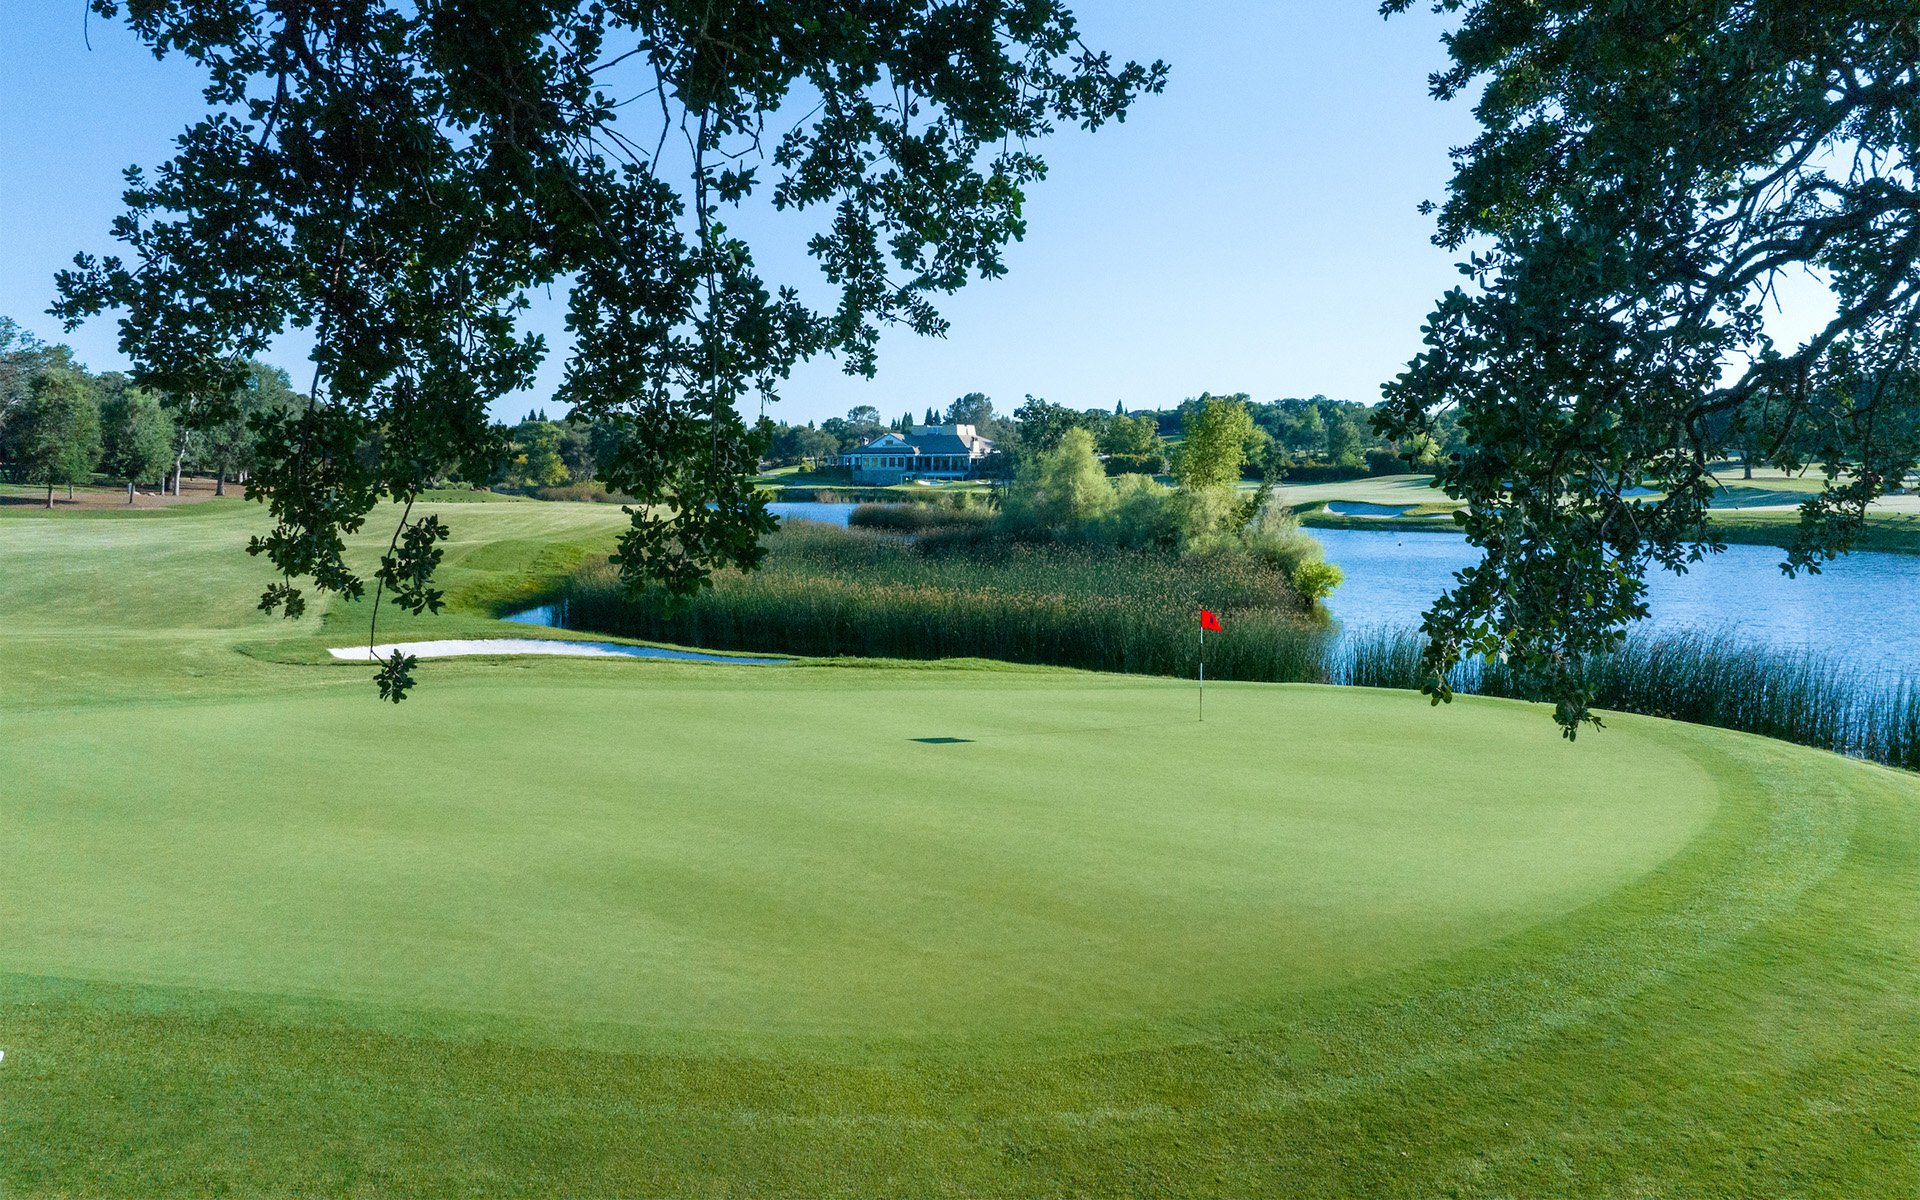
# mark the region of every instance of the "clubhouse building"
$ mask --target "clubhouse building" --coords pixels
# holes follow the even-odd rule
[[[969,478],[992,449],[992,441],[978,435],[974,425],[959,424],[934,426],[912,426],[907,433],[889,432],[840,457],[837,464],[850,468],[854,483],[888,485],[914,480],[955,480]]]

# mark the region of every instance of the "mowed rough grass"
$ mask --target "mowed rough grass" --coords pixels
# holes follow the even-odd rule
[[[1920,1185],[1920,805],[1913,777],[1750,737],[1632,717],[1566,745],[1538,708],[1487,700],[1434,709],[1401,692],[1258,685],[1212,687],[1204,727],[1179,683],[983,665],[731,667],[570,660],[431,663],[405,706],[379,706],[362,667],[312,662],[315,648],[353,637],[350,609],[288,625],[249,612],[258,569],[235,545],[258,514],[210,505],[141,520],[0,522],[0,1195],[1912,1195]],[[448,575],[461,611],[427,628],[486,633],[496,604],[562,574],[608,536],[608,513],[588,506],[503,505],[458,510]]]

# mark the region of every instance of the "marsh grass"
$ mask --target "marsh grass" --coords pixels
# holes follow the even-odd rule
[[[1588,668],[1598,707],[1742,731],[1911,769],[1920,769],[1920,684],[1888,674],[1864,674],[1853,666],[1806,651],[1768,648],[1725,634],[1635,632],[1613,653],[1594,660]],[[1422,639],[1414,630],[1366,630],[1344,638],[1330,650],[1327,681],[1360,686],[1419,688]],[[1521,673],[1502,663],[1474,659],[1459,667],[1449,681],[1457,692],[1534,700],[1545,699],[1539,688]]]
[[[994,521],[997,512],[985,505],[868,503],[856,506],[849,515],[848,523],[850,527],[913,535],[920,535],[936,531],[982,531]]]
[[[767,560],[752,575],[725,574],[694,600],[669,608],[651,597],[628,597],[610,567],[589,568],[574,577],[562,600],[564,623],[573,628],[708,647],[814,655],[913,658],[973,657],[1151,675],[1192,675],[1197,661],[1197,611],[1203,604],[1222,614],[1234,632],[1208,648],[1208,674],[1219,679],[1318,681],[1330,629],[1302,606],[1281,571],[1243,555],[1214,554],[1179,557],[1171,553],[974,539],[919,546],[891,533],[794,523],[769,539]]]

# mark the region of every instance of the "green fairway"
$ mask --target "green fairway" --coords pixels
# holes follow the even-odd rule
[[[978,664],[740,667],[575,659],[425,662],[417,694],[398,708],[375,701],[366,668],[322,661],[324,647],[365,638],[359,604],[285,623],[252,610],[263,573],[237,549],[259,510],[215,502],[144,517],[0,519],[0,1195],[1912,1195],[1920,1185],[1920,792],[1911,776],[1742,735],[1624,716],[1568,745],[1536,707],[1353,689],[1241,684],[1210,688],[1204,726],[1181,682]],[[382,636],[527,634],[492,619],[606,545],[622,514],[604,505],[471,505],[450,513],[450,616],[383,627]]]

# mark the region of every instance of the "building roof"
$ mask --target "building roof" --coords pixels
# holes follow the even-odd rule
[[[848,453],[853,455],[864,454],[911,454],[923,456],[968,455],[985,454],[991,450],[992,441],[978,435],[972,425],[951,425],[947,426],[914,426],[908,435],[889,432]]]

